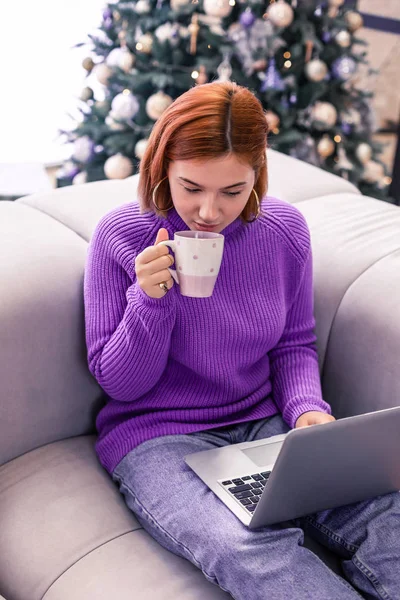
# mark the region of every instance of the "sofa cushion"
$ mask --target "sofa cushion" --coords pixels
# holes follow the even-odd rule
[[[46,215],[24,204],[4,201],[0,203],[0,368],[0,464],[33,448],[52,441],[93,431],[95,414],[99,407],[102,392],[87,368],[84,334],[83,275],[88,244],[72,231]]]
[[[2,591],[13,600],[97,599],[115,597],[115,582],[118,581],[118,597],[137,597],[133,590],[140,590],[140,598],[178,599],[223,598],[228,596],[206,580],[200,571],[186,561],[164,550],[143,531],[132,513],[128,510],[116,485],[100,465],[94,451],[94,436],[85,436],[54,443],[28,453],[0,467],[0,578]],[[157,578],[152,577],[156,568]]]
[[[228,596],[206,580],[200,571],[184,560],[164,550],[143,531],[134,516],[126,507],[122,496],[109,476],[99,464],[94,451],[94,437],[88,436],[71,439],[48,445],[28,453],[0,467],[0,579],[3,592],[15,600],[36,600],[92,598],[97,600],[114,597],[115,584],[118,580],[118,597],[137,597],[133,590],[140,589],[141,598],[179,599],[223,598]],[[157,579],[151,576],[157,569]]]
[[[136,194],[138,182],[138,174],[123,180],[103,181],[61,188],[53,192],[38,194],[21,198],[18,202],[30,205],[46,213],[67,226],[89,241],[96,225],[103,215],[118,206],[136,200]],[[268,153],[269,186],[268,194],[282,199],[292,203],[296,203],[328,193],[345,193],[360,194],[356,187],[345,180],[306,163],[270,149]]]
[[[322,377],[324,385],[324,366],[330,334],[341,304],[347,293],[364,273],[384,257],[400,248],[400,208],[369,197],[352,194],[328,195],[297,204],[299,209],[304,215],[310,228],[313,253],[314,275],[315,312],[318,349]],[[333,407],[336,408],[335,386],[331,380],[324,387],[330,390],[329,394]],[[359,356],[358,350],[353,343],[352,350],[355,357]],[[362,297],[353,295],[354,301],[362,303]],[[388,289],[390,281],[383,283],[384,289]],[[375,308],[375,320],[379,316]]]

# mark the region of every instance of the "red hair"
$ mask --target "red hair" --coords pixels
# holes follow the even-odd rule
[[[138,189],[138,195],[142,210],[157,212],[152,200],[152,194],[155,187],[167,174],[167,169],[170,161],[220,158],[233,153],[240,161],[251,166],[255,172],[255,181],[254,188],[260,200],[267,193],[267,175],[266,152],[268,127],[262,104],[250,90],[229,81],[206,83],[192,88],[177,98],[163,113],[154,125],[144,154],[140,164],[140,177]],[[171,208],[171,197],[167,178],[157,189],[157,204],[162,212]],[[253,192],[240,216],[245,220],[250,220],[251,215],[257,214],[257,203]]]

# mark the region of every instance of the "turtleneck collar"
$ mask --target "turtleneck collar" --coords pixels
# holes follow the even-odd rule
[[[185,231],[190,229],[177,212],[175,208],[171,208],[168,212],[166,219],[166,221],[172,225],[174,232],[181,231]],[[231,235],[235,232],[240,228],[246,226],[246,225],[239,216],[238,218],[223,229],[220,233],[226,237]]]

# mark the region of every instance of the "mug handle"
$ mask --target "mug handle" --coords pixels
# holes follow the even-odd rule
[[[175,254],[176,248],[176,242],[173,240],[166,240],[158,243],[157,245],[161,245],[166,246],[172,249],[172,250]],[[169,268],[168,269],[168,270],[175,281],[175,282],[179,284],[178,277],[175,269]]]

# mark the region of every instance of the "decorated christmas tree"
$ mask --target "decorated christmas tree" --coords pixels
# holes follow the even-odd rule
[[[87,72],[87,85],[82,91],[79,107],[81,118],[72,131],[62,133],[73,146],[71,158],[58,173],[58,186],[110,178],[124,178],[136,172],[154,123],[174,99],[194,85],[230,79],[251,89],[263,104],[270,129],[269,146],[337,174],[355,183],[364,194],[385,199],[390,181],[379,157],[382,147],[372,140],[374,117],[371,108],[372,93],[361,88],[359,74],[361,68],[367,68],[365,44],[356,34],[363,22],[355,4],[338,0],[227,0],[122,0],[105,5],[100,26],[88,39],[88,55],[82,63]]]

